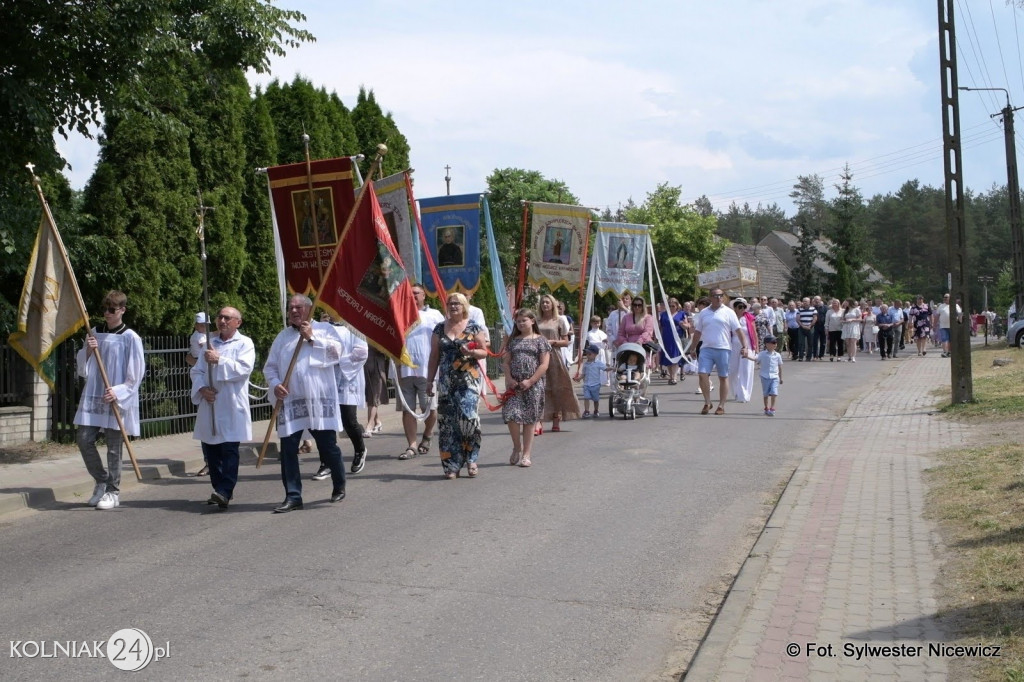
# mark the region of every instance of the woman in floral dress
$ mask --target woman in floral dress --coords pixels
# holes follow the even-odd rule
[[[477,462],[481,440],[480,420],[477,408],[482,379],[478,361],[486,357],[486,343],[483,330],[469,319],[469,303],[464,295],[456,293],[448,297],[446,321],[435,326],[432,338],[431,353],[428,367],[429,395],[433,395],[433,387],[435,376],[437,380],[438,406],[438,443],[445,479],[458,478],[463,466],[467,467],[468,477],[475,477],[478,472]]]
[[[917,346],[918,354],[920,357],[926,355],[926,351],[927,341],[931,334],[931,324],[933,313],[931,306],[926,302],[923,296],[919,295],[916,299],[916,303],[909,310],[909,320],[911,321],[913,330],[913,338]]]
[[[507,397],[503,405],[502,414],[513,442],[513,450],[509,464],[530,467],[535,425],[543,417],[545,396],[545,378],[552,355],[552,347],[545,337],[541,335],[534,310],[524,309],[517,314],[514,328],[506,347],[503,362],[503,368],[506,381],[506,389],[516,391]]]

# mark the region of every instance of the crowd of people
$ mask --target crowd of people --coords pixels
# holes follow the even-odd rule
[[[669,298],[667,310],[625,293],[603,319],[595,314],[582,334],[580,360],[574,356],[574,326],[555,297],[541,294],[535,307],[517,310],[513,330],[500,349],[493,349],[482,311],[460,293],[448,294],[443,312],[428,306],[424,287],[415,284],[412,288],[421,323],[411,329],[405,341],[414,366],[396,369],[396,410],[401,413],[405,448],[396,458],[406,460],[429,453],[436,434],[443,478],[476,477],[482,439],[478,404],[486,379],[483,364],[489,354],[498,353],[505,380],[500,410],[512,441],[509,465],[532,467],[535,443],[547,420],[556,433],[564,421],[599,418],[602,388],[650,381],[641,368],[657,367],[670,387],[689,374],[697,374],[703,414],[725,415],[727,402],[746,403],[753,399],[755,373],[759,377],[765,416],[775,416],[785,354],[794,362],[856,362],[859,353],[888,360],[913,347],[921,357],[935,347],[948,358],[951,325],[963,312],[946,294],[941,302],[834,299],[813,296],[782,303],[778,298],[728,298],[720,288],[693,302]],[[281,514],[304,508],[299,455],[316,447],[321,461],[313,480],[332,480],[331,503],[346,497],[346,475],[337,436],[343,430],[354,448],[350,473],[359,474],[366,464],[366,440],[381,432],[380,407],[387,403],[387,363],[360,335],[328,318],[312,321],[313,301],[298,294],[287,301],[287,325],[274,339],[263,370],[276,410],[284,501],[272,510]],[[79,372],[86,380],[75,422],[83,460],[96,485],[88,504],[102,511],[120,506],[121,447],[125,436],[139,436],[139,388],[146,369],[141,340],[124,322],[128,296],[111,290],[101,305],[105,322],[92,329],[78,357]],[[205,314],[198,314],[189,357],[192,402],[198,407],[194,438],[200,442],[212,490],[208,504],[227,509],[238,481],[239,443],[253,439],[248,387],[256,356],[252,340],[240,331],[242,313],[226,306],[217,313],[211,333]],[[102,435],[107,447],[106,468],[95,444]],[[582,381],[583,413],[572,380]],[[365,427],[357,415],[360,407],[368,408]],[[624,343],[633,351],[615,356]]]

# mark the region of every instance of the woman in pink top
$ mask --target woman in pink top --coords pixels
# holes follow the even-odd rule
[[[633,297],[630,312],[622,317],[619,327],[617,341],[617,345],[628,343],[649,344],[654,338],[655,330],[653,316],[647,313],[644,299],[640,297]]]

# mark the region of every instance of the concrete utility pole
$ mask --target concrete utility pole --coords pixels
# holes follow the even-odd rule
[[[970,347],[970,306],[966,267],[967,259],[965,217],[960,130],[953,0],[938,0],[939,37],[946,201],[947,246],[950,269],[950,321],[951,384],[953,403],[973,402],[973,386]],[[964,313],[958,318],[955,311],[958,304]]]
[[[1006,107],[992,117],[1001,116],[1003,120],[1007,170],[1007,186],[1009,205],[1009,214],[1014,282],[1015,308],[1019,317],[1024,307],[1024,234],[1022,230],[1020,196],[1016,158],[1014,124],[1013,112],[1022,108],[1013,108],[1010,103],[1008,91],[1004,88],[993,87],[987,88],[961,87],[960,90],[971,91],[1000,91],[1005,94],[1007,101]]]

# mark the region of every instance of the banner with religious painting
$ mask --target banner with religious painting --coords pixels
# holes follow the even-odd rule
[[[571,291],[578,289],[581,284],[591,213],[586,207],[537,202],[532,202],[532,224],[529,254],[528,284],[538,286],[543,283],[552,289],[562,286]]]
[[[421,220],[426,242],[423,246],[425,255],[435,263],[446,292],[458,291],[471,295],[480,285],[480,193],[470,194],[419,199]],[[429,272],[425,271],[421,279],[430,294],[437,294]]]
[[[334,317],[344,320],[366,337],[367,341],[397,361],[407,365],[413,364],[404,343],[407,331],[419,321],[417,306],[412,294],[412,283],[394,242],[371,183],[367,189],[351,225],[341,236],[341,245],[337,255],[325,273],[325,284],[318,303]]]
[[[283,298],[295,293],[312,294],[319,288],[322,272],[327,266],[338,244],[339,232],[343,228],[354,204],[353,172],[351,159],[346,157],[313,161],[308,168],[305,162],[267,168],[279,279]],[[314,192],[311,200],[309,189],[311,183]]]
[[[410,211],[410,200],[406,178],[408,170],[374,181],[374,189],[389,233],[408,272],[415,273],[414,265],[416,260],[415,255],[414,232]]]
[[[594,281],[594,288],[598,294],[614,293],[621,294],[627,291],[636,294],[644,290],[644,282],[649,234],[649,226],[636,224],[601,222],[597,228],[592,270]]]

